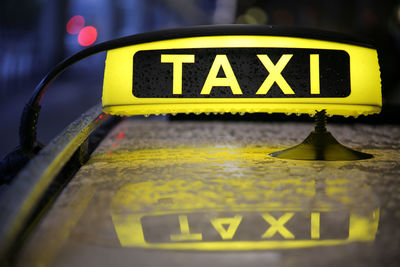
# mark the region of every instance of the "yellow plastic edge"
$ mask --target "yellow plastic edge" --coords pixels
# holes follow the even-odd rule
[[[381,85],[377,51],[370,48],[341,43],[302,38],[269,36],[206,36],[202,37],[181,38],[133,45],[108,51],[105,66],[102,103],[104,112],[115,115],[137,115],[174,113],[241,112],[296,113],[314,114],[316,110],[326,109],[327,115],[336,115],[351,116],[368,115],[380,112],[382,104]],[[132,93],[133,56],[137,51],[150,50],[196,48],[218,48],[231,47],[299,48],[341,50],[347,52],[350,58],[350,71],[351,93],[347,98],[259,98],[226,98],[210,99],[198,98],[194,99],[184,98],[136,98]]]

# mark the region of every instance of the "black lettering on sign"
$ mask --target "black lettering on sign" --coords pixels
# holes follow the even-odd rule
[[[135,54],[133,60],[133,96],[140,98],[291,98],[334,97],[346,97],[350,95],[350,61],[349,56],[345,51],[337,50],[307,49],[275,48],[205,48],[203,49],[177,49],[140,51]]]

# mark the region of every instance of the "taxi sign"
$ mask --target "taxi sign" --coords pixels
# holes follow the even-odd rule
[[[279,34],[279,28],[263,27],[249,28],[248,34],[240,27],[232,25],[228,26],[207,27],[208,31],[203,28],[192,28],[193,37],[176,30],[171,34],[163,32],[166,37],[126,46],[108,51],[105,68],[103,92],[103,108],[106,113],[117,115],[133,115],[192,112],[197,113],[206,112],[256,112],[303,113],[314,114],[316,110],[325,110],[328,115],[358,116],[379,113],[381,109],[381,85],[377,51],[369,45],[327,35],[310,34],[295,31],[290,34]]]

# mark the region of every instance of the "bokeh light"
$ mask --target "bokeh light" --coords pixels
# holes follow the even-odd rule
[[[257,24],[264,24],[267,22],[268,18],[266,12],[262,9],[258,7],[253,7],[249,9],[248,9],[246,13],[248,15],[254,18],[257,22]]]
[[[84,26],[85,22],[84,18],[80,15],[75,15],[77,16],[73,16],[68,22],[66,26],[66,29],[69,34],[75,34],[79,33],[79,32]]]
[[[80,30],[78,37],[78,41],[81,46],[89,46],[93,44],[96,41],[97,37],[97,30],[95,27],[91,26],[87,26]]]
[[[238,17],[236,23],[239,24],[258,24],[256,19],[255,18],[251,16],[246,13],[247,14],[244,14]]]
[[[262,9],[258,7],[251,7],[243,14],[238,17],[236,21],[237,24],[266,24],[268,20],[268,17],[266,12]]]

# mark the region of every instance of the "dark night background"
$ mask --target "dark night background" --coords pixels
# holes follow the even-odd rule
[[[69,34],[66,27],[69,20],[76,15],[81,15],[85,21],[85,26],[94,26],[98,34],[94,44],[124,36],[161,29],[196,25],[219,24],[264,24],[307,27],[342,32],[374,41],[380,57],[384,107],[392,113],[396,113],[400,104],[400,88],[398,70],[400,39],[400,1],[346,0],[337,1],[319,0],[296,1],[290,0],[271,1],[249,0],[80,0],[2,0],[0,7],[0,134],[0,159],[18,144],[18,128],[21,112],[32,91],[46,73],[63,59],[85,48],[78,43],[78,34]],[[38,140],[46,143],[83,112],[101,101],[102,86],[105,52],[88,58],[68,69],[50,88],[44,98],[38,129]],[[381,117],[371,117],[370,122]],[[296,116],[286,118],[295,120]]]

